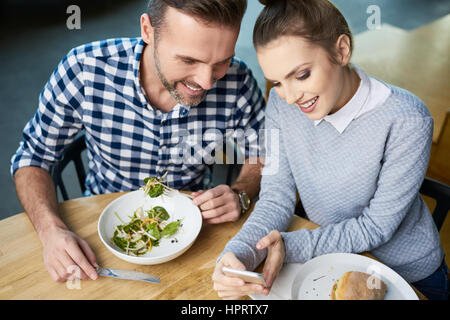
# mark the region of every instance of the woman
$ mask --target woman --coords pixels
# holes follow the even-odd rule
[[[418,192],[427,168],[433,128],[433,121],[425,105],[417,97],[403,89],[384,83],[366,75],[361,69],[349,64],[352,50],[352,36],[346,21],[337,8],[326,0],[265,1],[266,6],[256,21],[253,39],[259,62],[266,77],[273,85],[266,111],[266,132],[279,131],[279,148],[267,148],[266,167],[278,161],[279,171],[275,174],[263,174],[259,199],[253,212],[240,231],[226,246],[219,258],[213,275],[214,287],[222,298],[231,299],[254,293],[267,295],[283,263],[305,262],[316,256],[338,252],[360,253],[368,251],[397,272],[431,299],[447,298],[448,291],[447,276],[448,271],[438,233],[428,209]],[[265,259],[263,272],[268,288],[244,282],[240,279],[225,276],[221,270],[222,266],[253,270]],[[316,229],[286,232],[295,208],[297,190],[309,219],[322,226]]]

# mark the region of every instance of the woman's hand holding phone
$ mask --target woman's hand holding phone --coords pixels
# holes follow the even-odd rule
[[[273,230],[269,234],[258,241],[256,248],[260,250],[267,248],[268,252],[263,270],[263,281],[265,280],[266,287],[260,284],[244,281],[243,278],[252,281],[258,281],[260,277],[256,273],[241,275],[237,275],[240,273],[231,271],[224,273],[222,269],[224,267],[245,271],[246,269],[242,262],[238,260],[236,256],[231,252],[225,253],[217,264],[212,277],[214,284],[214,289],[222,299],[238,299],[245,295],[254,294],[261,294],[268,295],[271,287],[275,279],[281,270],[285,256],[285,246],[282,238],[280,232]]]
[[[222,270],[223,266],[244,271],[246,269],[242,262],[238,260],[232,252],[226,252],[216,265],[212,278],[214,285],[214,290],[216,290],[219,297],[228,300],[235,300],[250,294],[260,294],[269,295],[269,289],[260,284],[246,282],[242,279],[236,276],[227,276]]]
[[[262,250],[266,248],[268,249],[268,253],[265,261],[263,271],[263,275],[269,289],[271,288],[275,279],[278,275],[283,265],[285,257],[285,247],[283,239],[279,231],[273,230],[266,236],[259,240],[256,246],[257,249]]]

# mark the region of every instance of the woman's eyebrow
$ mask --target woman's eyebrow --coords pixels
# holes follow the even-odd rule
[[[303,63],[299,65],[292,69],[293,70],[289,72],[285,77],[285,79],[287,79],[293,75],[298,69],[307,64],[309,64],[309,62],[305,62],[307,63]]]
[[[303,63],[299,65],[298,65],[292,69],[293,70],[289,72],[285,77],[285,79],[287,79],[293,75],[298,69],[305,65],[310,64],[310,62],[305,62],[307,63]],[[265,80],[266,80],[270,82],[275,82],[277,81],[269,79],[265,77],[264,76]]]

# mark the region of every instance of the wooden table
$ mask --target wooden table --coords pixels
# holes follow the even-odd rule
[[[197,299],[201,300],[220,299],[214,290],[211,277],[215,266],[215,260],[226,244],[240,229],[248,214],[236,222],[217,225],[204,225],[197,239],[190,249],[178,258],[159,265],[146,266],[136,265],[123,261],[111,254],[102,243],[97,233],[97,222],[102,211],[111,201],[125,193],[116,193],[64,201],[60,206],[61,216],[70,229],[86,240],[96,254],[99,265],[107,267],[135,270],[155,275],[161,279],[161,284],[149,284],[137,281],[131,281],[100,277],[96,280],[80,281],[78,288],[65,282],[59,283],[52,280],[43,263],[41,243],[25,212],[0,221],[0,299],[130,299],[134,300],[147,299]],[[302,228],[314,229],[318,226],[305,219],[294,217],[289,230],[296,230]],[[421,299],[425,296],[416,291]]]

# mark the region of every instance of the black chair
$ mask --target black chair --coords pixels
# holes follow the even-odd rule
[[[51,176],[55,185],[55,188],[59,188],[64,201],[69,199],[66,188],[63,182],[62,177],[62,172],[71,161],[75,162],[74,163],[80,187],[82,194],[86,190],[85,186],[86,174],[84,166],[82,160],[81,156],[82,152],[86,149],[85,136],[83,135],[75,139],[67,148],[64,152],[63,158],[53,167]]]
[[[436,206],[433,211],[432,216],[435,223],[439,232],[444,222],[448,212],[450,208],[450,186],[443,183],[426,177],[423,182],[420,189],[420,193],[424,195],[428,196],[436,200]]]
[[[424,195],[428,196],[436,200],[436,206],[432,214],[433,219],[439,232],[450,208],[450,186],[445,185],[441,182],[425,177],[419,192]],[[303,218],[307,219],[306,213],[300,200],[299,200],[296,206],[295,210],[295,214]]]

